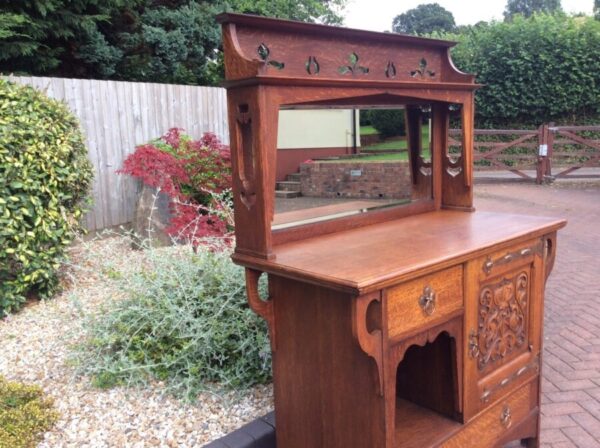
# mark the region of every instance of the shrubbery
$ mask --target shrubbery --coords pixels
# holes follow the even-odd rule
[[[205,237],[222,236],[231,230],[232,221],[229,190],[231,182],[231,165],[229,148],[221,143],[213,133],[207,133],[197,142],[177,128],[172,128],[161,138],[139,147],[124,161],[123,168],[117,172],[137,177],[146,185],[159,189],[171,198],[171,209],[172,215],[170,225],[166,230],[172,237],[196,243]]]
[[[382,139],[395,136],[402,136],[406,134],[405,123],[405,113],[404,109],[373,109],[366,112],[367,119],[370,123],[379,133]]]
[[[600,119],[600,58],[597,53],[600,46],[600,22],[590,17],[570,17],[563,14],[550,15],[537,14],[529,18],[516,16],[509,22],[496,22],[474,26],[459,34],[442,36],[460,42],[451,54],[459,69],[477,75],[477,81],[484,86],[476,92],[476,125],[482,127],[539,126],[542,122],[554,121],[558,124],[583,123]]]
[[[0,376],[0,448],[34,448],[41,434],[52,427],[58,418],[58,414],[53,410],[52,401],[43,397],[42,390],[36,386],[30,386],[13,382],[9,382]]]
[[[107,308],[85,326],[88,332],[84,343],[75,353],[81,372],[91,376],[94,384],[101,387],[123,384],[139,384],[149,380],[162,380],[172,392],[193,400],[199,392],[208,388],[241,388],[270,381],[271,361],[268,334],[265,322],[250,310],[246,300],[243,269],[230,261],[231,250],[226,246],[216,250],[200,246],[195,253],[185,246],[176,246],[159,249],[148,249],[140,253],[144,258],[139,268],[133,268],[125,273],[108,266],[104,271],[108,274],[107,279],[125,299],[107,303]]]
[[[92,177],[92,169],[88,160],[83,138],[77,121],[64,104],[50,99],[34,88],[14,84],[0,79],[0,316],[16,309],[25,301],[28,294],[33,293],[39,297],[50,297],[58,287],[57,270],[65,249],[71,242],[79,224],[83,212],[82,203],[88,192]]]

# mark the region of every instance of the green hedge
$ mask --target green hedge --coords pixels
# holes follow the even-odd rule
[[[477,82],[485,85],[476,94],[476,116],[477,126],[536,126],[544,122],[553,121],[561,124],[597,122],[600,116],[600,23],[590,17],[570,17],[563,14],[550,15],[538,14],[528,18],[518,16],[509,22],[496,22],[473,26],[457,35],[445,34],[445,38],[460,41],[452,53],[453,60],[460,70],[477,74]]]
[[[0,79],[0,317],[6,313],[17,309],[31,293],[39,297],[50,297],[58,287],[57,271],[65,249],[71,242],[83,212],[82,200],[86,197],[92,177],[92,170],[79,126],[77,121],[64,104],[50,99],[36,89],[11,83]]]
[[[373,109],[366,112],[367,120],[379,133],[382,139],[395,136],[402,136],[406,134],[405,123],[405,113],[404,109]],[[362,124],[365,121],[361,121]]]

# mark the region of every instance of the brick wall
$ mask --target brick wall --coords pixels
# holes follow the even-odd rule
[[[408,162],[389,162],[319,162],[300,164],[301,184],[301,191],[303,196],[314,197],[333,197],[375,199],[411,199],[411,183]]]

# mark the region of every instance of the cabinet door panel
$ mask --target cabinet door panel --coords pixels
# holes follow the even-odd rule
[[[543,318],[542,310],[543,278],[541,247],[538,240],[484,256],[468,263],[466,268],[465,315],[466,346],[465,387],[465,415],[467,419],[471,417],[539,373],[539,362],[541,326]]]

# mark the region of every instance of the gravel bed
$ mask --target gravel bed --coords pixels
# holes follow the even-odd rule
[[[101,257],[103,263],[124,268],[143,262],[140,252],[131,250],[126,240],[118,237],[77,244],[72,251],[73,266],[67,272],[69,286],[53,300],[30,304],[20,312],[0,321],[0,374],[8,379],[40,385],[54,400],[61,417],[55,428],[46,434],[38,447],[199,447],[270,411],[273,407],[271,386],[259,386],[249,390],[218,395],[206,393],[200,395],[196,404],[191,405],[167,395],[160,383],[141,388],[129,388],[121,387],[105,390],[92,387],[88,378],[78,376],[68,362],[70,345],[80,340],[83,334],[84,317],[99,310],[100,305],[109,299],[118,298],[98,273],[100,266],[96,258]]]

